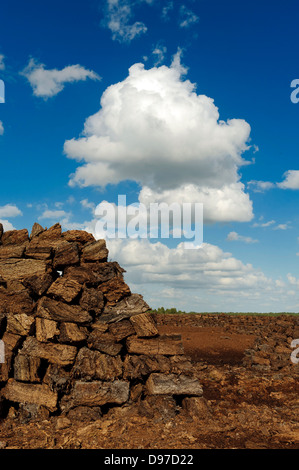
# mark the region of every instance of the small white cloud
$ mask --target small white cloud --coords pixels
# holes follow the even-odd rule
[[[295,190],[299,189],[299,170],[289,170],[284,173],[284,180],[278,183],[274,183],[266,181],[262,181],[252,180],[247,183],[248,187],[251,187],[252,191],[257,192],[264,192],[270,189],[274,188],[287,189],[291,189]]]
[[[182,28],[188,28],[192,25],[196,24],[199,20],[199,17],[184,5],[183,4],[180,8],[180,19],[179,26]]]
[[[19,216],[23,215],[21,211],[16,205],[12,204],[7,204],[4,206],[0,206],[0,215],[1,219],[3,217],[7,218]]]
[[[138,21],[134,23],[130,24],[129,23],[133,15],[132,11],[132,7],[139,3],[146,1],[146,3],[150,4],[153,2],[149,0],[138,0],[134,2],[127,0],[107,0],[106,11],[106,16],[102,24],[109,29],[112,33],[112,39],[121,42],[125,42],[129,43],[135,38],[146,32],[147,28],[144,23]]]
[[[173,10],[174,6],[174,5],[173,1],[169,1],[163,8],[162,10],[162,14],[161,15],[164,20],[168,20],[169,19],[169,15],[168,17],[170,11]]]
[[[3,135],[4,133],[4,128],[3,123],[4,122],[0,121],[0,135]]]
[[[277,225],[277,226],[272,229],[274,230],[286,230],[290,228],[288,224],[281,224]]]
[[[291,189],[295,190],[299,189],[299,170],[290,170],[286,172],[285,172],[284,176],[285,178],[281,183],[277,183],[277,186],[282,189]]]
[[[33,95],[46,99],[54,96],[63,90],[66,83],[78,82],[79,81],[84,81],[88,78],[94,80],[99,80],[100,78],[95,72],[86,69],[80,65],[73,65],[65,67],[61,70],[56,69],[46,70],[44,64],[37,63],[34,59],[30,59],[27,67],[20,73],[27,78],[33,90]]]
[[[230,232],[227,237],[227,241],[240,241],[248,244],[257,243],[258,243],[258,240],[254,239],[253,238],[240,235],[236,232]]]
[[[90,210],[91,210],[93,213],[96,206],[95,203],[91,202],[88,201],[88,199],[84,199],[80,201],[80,205],[81,204],[83,208]]]
[[[275,220],[270,220],[270,221],[262,223],[255,223],[254,222],[253,227],[257,227],[266,228],[271,226],[276,223]]]
[[[154,49],[152,53],[156,58],[155,63],[154,61],[154,66],[157,66],[163,63],[165,58],[165,53],[166,55],[167,50],[166,46],[163,46],[157,45]]]
[[[52,219],[59,220],[63,218],[69,217],[69,213],[68,213],[63,210],[45,210],[38,218],[39,220],[44,219]]]
[[[289,273],[287,274],[287,278],[290,284],[294,286],[299,287],[299,280],[297,279]]]
[[[76,200],[75,199],[72,195],[70,196],[69,197],[66,202],[67,204],[71,204],[71,205],[75,203]]]
[[[265,191],[275,187],[275,184],[271,182],[264,181],[260,181],[252,180],[247,183],[248,187],[252,187],[252,190],[255,192],[265,192]]]

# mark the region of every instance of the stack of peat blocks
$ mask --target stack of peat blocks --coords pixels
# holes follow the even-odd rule
[[[202,396],[202,388],[194,374],[190,360],[185,356],[180,335],[160,336],[154,318],[141,295],[132,294],[123,277],[124,270],[116,262],[108,262],[108,251],[104,240],[95,240],[91,234],[80,230],[62,231],[59,223],[46,230],[38,224],[34,224],[30,237],[27,230],[16,230],[4,232],[0,223],[0,336],[5,353],[4,360],[0,365],[0,417],[4,418],[11,409],[37,419],[57,415],[73,416],[77,418],[100,415],[104,408],[142,402],[148,398]]]

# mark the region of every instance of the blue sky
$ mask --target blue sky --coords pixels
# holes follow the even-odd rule
[[[59,220],[64,229],[79,228],[95,231],[94,207],[105,200],[116,203],[118,194],[127,194],[127,202],[203,202],[205,215],[204,244],[199,250],[183,250],[178,241],[120,240],[107,241],[111,256],[127,269],[126,279],[133,291],[141,293],[152,307],[164,306],[201,311],[299,311],[299,215],[298,211],[299,193],[298,137],[299,105],[291,102],[291,82],[299,77],[297,44],[299,39],[298,24],[299,7],[296,1],[229,1],[95,0],[64,2],[16,1],[2,5],[2,22],[0,34],[0,77],[5,83],[5,103],[0,104],[0,149],[1,167],[0,218],[6,229],[30,227],[36,221],[47,227]]]

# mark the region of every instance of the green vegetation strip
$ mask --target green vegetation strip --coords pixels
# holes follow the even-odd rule
[[[276,317],[284,315],[288,315],[295,316],[299,314],[296,312],[290,313],[292,312],[283,312],[275,313],[271,312],[267,313],[249,312],[193,312],[195,311],[188,312],[182,311],[175,308],[172,308],[166,309],[163,307],[158,307],[160,308],[151,310],[152,313],[157,314],[178,314],[193,315],[191,314],[198,315],[218,315],[245,316],[271,316]]]

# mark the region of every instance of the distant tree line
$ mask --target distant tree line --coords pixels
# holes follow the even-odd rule
[[[179,310],[178,310],[175,308],[169,308],[165,309],[164,307],[160,307],[157,309],[153,309],[152,311],[153,313],[162,314],[184,314],[187,312]],[[187,313],[191,313],[193,312],[189,312]]]
[[[298,313],[286,312],[279,312],[275,313],[271,312],[267,313],[251,312],[200,312],[189,311],[191,312],[187,312],[180,310],[175,309],[177,308],[168,308],[160,307],[156,309],[152,309],[151,312],[155,314],[197,314],[204,315],[202,314],[217,315],[232,315],[232,316],[236,315],[265,316],[271,316],[276,317],[284,315],[298,315]]]

